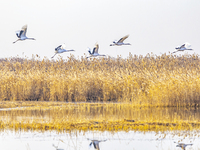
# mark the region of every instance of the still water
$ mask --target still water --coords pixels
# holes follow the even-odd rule
[[[124,131],[98,131],[92,130],[80,131],[76,130],[59,132],[54,130],[43,130],[42,132],[39,130],[35,131],[31,130],[14,130],[11,128],[1,128],[0,133],[0,149],[5,150],[78,150],[94,150],[94,145],[89,146],[92,140],[106,140],[99,143],[99,148],[102,150],[171,150],[178,150],[182,148],[177,147],[177,143],[193,144],[186,147],[186,150],[200,150],[200,133],[199,128],[194,128],[191,125],[191,128],[184,130],[181,128],[178,130],[168,131],[170,130],[156,131],[145,131],[145,132],[129,130],[128,132]],[[114,121],[127,119],[145,122],[162,122],[166,123],[191,122],[200,122],[200,109],[196,108],[139,108],[125,107],[120,105],[94,104],[90,105],[80,104],[69,104],[71,105],[36,109],[35,107],[23,108],[12,108],[0,109],[0,120],[2,124],[6,122],[8,124],[19,122],[34,122],[38,123],[61,122],[65,120],[72,122],[79,122],[83,121],[88,122],[93,121],[93,122],[102,120],[107,121]]]
[[[56,146],[60,150],[93,150],[94,148],[92,144],[91,148],[89,145],[91,141],[88,139],[105,140],[104,142],[100,142],[99,146],[101,150],[161,150],[178,150],[182,148],[176,147],[176,142],[181,141],[181,143],[185,143],[187,144],[192,143],[192,146],[187,146],[186,150],[200,150],[200,142],[199,131],[176,131],[159,133],[151,132],[137,132],[133,131],[125,132],[122,131],[118,132],[110,132],[106,131],[104,132],[96,131],[78,132],[74,131],[69,133],[65,132],[66,133],[60,133],[53,131],[49,132],[49,131],[42,132],[34,131],[36,132],[30,131],[17,131],[17,132],[9,130],[4,130],[6,131],[1,131],[0,136],[0,146],[2,150],[56,150]]]

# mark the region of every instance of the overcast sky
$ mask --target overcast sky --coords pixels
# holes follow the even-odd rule
[[[0,1],[1,31],[0,38],[0,44],[1,58],[18,56],[22,57],[23,52],[27,57],[31,58],[32,54],[37,54],[42,58],[46,57],[50,59],[54,52],[56,47],[62,43],[66,43],[66,49],[73,49],[77,51],[71,53],[80,57],[85,54],[88,55],[87,48],[88,47],[92,48],[97,41],[99,44],[99,53],[115,57],[120,54],[123,57],[127,57],[129,53],[140,55],[145,55],[152,52],[157,55],[174,51],[176,46],[183,44],[185,42],[189,42],[194,50],[195,51],[188,51],[189,54],[200,54],[200,0],[7,0],[5,1]],[[27,35],[29,37],[34,37],[37,41],[28,40],[24,41],[20,41],[14,44],[12,42],[18,39],[14,31],[20,30],[23,25],[28,24]],[[111,47],[109,46],[113,40],[118,40],[127,34],[131,35],[125,41],[132,44],[131,46]],[[62,53],[63,58],[67,58],[70,53]],[[178,54],[183,54],[187,52],[179,52]],[[54,59],[58,58],[58,55],[54,57]]]

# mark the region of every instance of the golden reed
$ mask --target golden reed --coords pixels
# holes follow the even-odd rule
[[[165,54],[158,56],[152,54],[148,54],[145,56],[130,55],[125,59],[119,57],[117,58],[95,58],[87,59],[84,57],[76,58],[72,55],[66,59],[60,58],[57,60],[50,60],[45,58],[40,61],[36,56],[31,59],[13,57],[15,58],[0,59],[0,101],[51,101],[74,102],[88,102],[92,101],[105,102],[118,102],[129,103],[135,106],[197,106],[200,102],[200,60],[198,55],[189,55],[177,56]]]

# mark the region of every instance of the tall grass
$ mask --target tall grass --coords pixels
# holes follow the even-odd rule
[[[83,57],[77,59],[72,55],[66,59],[60,58],[57,60],[50,60],[45,58],[41,61],[34,57],[31,59],[14,58],[0,59],[0,101],[52,101],[75,102],[89,102],[93,101],[104,102],[117,102],[130,103],[134,106],[197,106],[200,102],[200,60],[198,55],[189,55],[177,56],[164,54],[160,56],[149,54],[144,57],[130,54],[128,58],[124,59],[120,58],[109,58],[87,59]]]

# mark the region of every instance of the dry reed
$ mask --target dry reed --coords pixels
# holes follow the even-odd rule
[[[130,55],[127,59],[118,58],[111,58],[87,59],[83,57],[77,59],[72,55],[65,60],[61,58],[57,60],[49,60],[45,58],[42,60],[38,60],[38,58],[27,59],[17,58],[0,59],[0,101],[47,101],[78,102],[112,102],[129,103],[135,106],[199,106],[200,100],[200,76],[199,72],[200,68],[200,60],[198,55],[189,55],[177,56],[164,54],[160,56],[150,55],[144,56]]]

